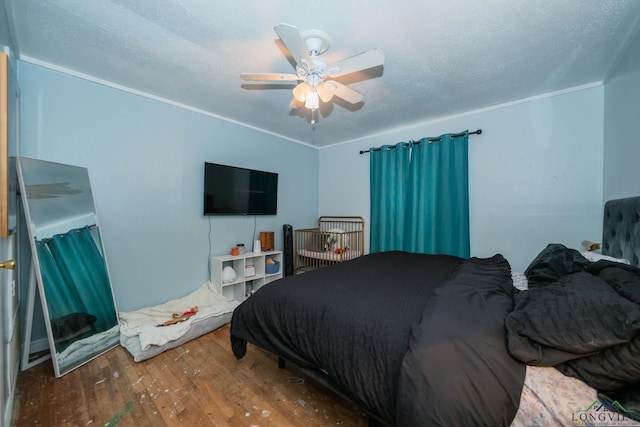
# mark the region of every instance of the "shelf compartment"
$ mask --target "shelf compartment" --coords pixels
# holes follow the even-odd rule
[[[267,251],[263,252],[251,252],[238,255],[226,255],[210,257],[211,278],[211,282],[216,290],[225,297],[241,301],[266,284],[274,281],[283,277],[282,251]],[[222,283],[222,272],[226,266],[231,266],[236,273],[236,277],[231,283]],[[266,262],[268,258],[278,262],[278,270],[272,273],[266,274]],[[253,270],[247,268],[247,266],[253,266]]]

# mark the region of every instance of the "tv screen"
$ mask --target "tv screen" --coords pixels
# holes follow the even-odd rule
[[[276,215],[277,209],[278,174],[274,173],[205,162],[204,167],[204,215]]]

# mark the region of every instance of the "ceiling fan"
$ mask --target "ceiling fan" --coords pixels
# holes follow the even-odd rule
[[[328,49],[330,42],[329,36],[322,31],[312,30],[301,32],[294,26],[282,23],[273,28],[290,53],[296,64],[296,74],[248,73],[243,73],[239,76],[246,81],[300,81],[293,90],[293,99],[289,105],[292,109],[304,106],[313,112],[319,108],[320,101],[327,103],[335,96],[353,104],[363,101],[364,95],[340,83],[334,79],[348,74],[383,65],[384,61],[384,54],[382,50],[377,48],[355,55],[332,64],[328,64],[326,60],[319,56]],[[312,118],[311,124],[316,123]]]

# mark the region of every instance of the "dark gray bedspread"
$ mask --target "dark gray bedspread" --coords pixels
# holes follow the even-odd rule
[[[516,413],[526,367],[508,355],[503,320],[512,307],[512,288],[509,263],[499,255],[486,259],[463,259],[450,256],[387,252],[368,255],[348,262],[295,276],[290,276],[264,286],[235,309],[231,325],[231,341],[234,354],[239,358],[244,357],[247,341],[303,366],[321,370],[350,398],[391,425],[406,426],[429,425],[509,425]]]
[[[506,323],[509,350],[513,356],[530,365],[554,366],[565,374],[580,379],[592,387],[613,396],[620,390],[623,396],[631,387],[640,391],[640,268],[610,261],[589,262],[576,251],[559,244],[549,244],[534,260],[525,273],[529,279],[529,290],[515,294],[515,309],[507,316]],[[620,397],[618,401],[631,407],[633,401]]]

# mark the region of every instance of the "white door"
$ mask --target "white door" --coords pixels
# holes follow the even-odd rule
[[[2,386],[0,392],[2,407],[2,416],[1,425],[9,425],[9,419],[18,370],[19,352],[18,311],[18,292],[15,282],[13,264],[15,233],[7,238],[0,238],[0,286],[0,326],[2,334],[2,351],[0,351],[0,360],[2,372]]]
[[[0,421],[0,424],[4,426],[6,424],[5,419],[5,386],[6,380],[4,376],[4,351],[0,351],[0,367],[1,365],[3,370],[2,383],[0,389],[0,401],[2,405],[0,410],[0,414],[2,417]],[[6,260],[5,256],[8,251],[8,244],[5,238],[0,238],[0,260]],[[1,289],[4,289],[5,283],[7,280],[4,273],[0,270],[0,285]],[[4,304],[0,303],[0,318],[4,319]],[[0,332],[4,338],[4,320],[0,323]]]

